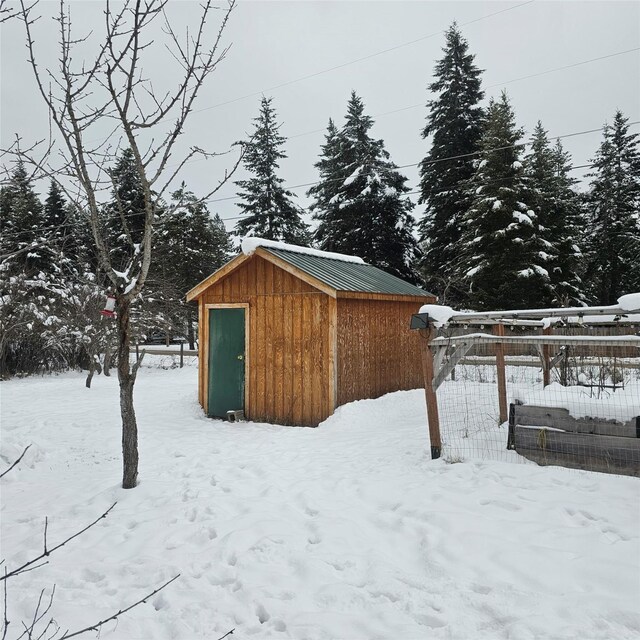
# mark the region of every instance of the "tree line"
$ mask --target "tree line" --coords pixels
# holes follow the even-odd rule
[[[52,179],[45,201],[41,202],[24,164],[18,162],[0,193],[0,272],[2,295],[0,310],[0,366],[2,375],[52,371],[78,367],[109,372],[110,356],[115,351],[116,329],[112,321],[102,315],[110,284],[101,269],[87,219],[66,200],[57,182]],[[228,260],[232,253],[230,238],[219,215],[211,214],[204,203],[183,184],[171,196],[170,201],[159,203],[154,224],[154,253],[144,293],[137,299],[132,311],[132,338],[141,342],[153,332],[186,337],[193,349],[197,328],[197,310],[185,302],[184,293]],[[109,172],[113,186],[110,198],[101,208],[101,223],[111,261],[117,271],[124,273],[130,264],[129,245],[139,246],[144,228],[144,194],[131,149],[125,149]]]
[[[614,303],[620,295],[640,289],[640,154],[637,134],[629,133],[629,120],[618,110],[603,130],[602,141],[590,165],[588,190],[578,191],[571,158],[558,139],[554,141],[539,121],[528,139],[518,123],[506,92],[483,105],[482,72],[476,65],[467,42],[455,24],[447,30],[443,57],[436,63],[422,138],[430,141],[429,149],[419,166],[420,179],[417,202],[426,206],[424,215],[415,223],[409,187],[381,141],[370,135],[374,120],[366,114],[362,98],[352,92],[342,128],[330,120],[318,162],[319,182],[308,190],[315,230],[304,224],[302,210],[278,173],[280,159],[287,157],[283,149],[285,142],[270,98],[263,97],[252,137],[246,143],[245,167],[252,177],[239,183],[242,215],[234,230],[240,235],[253,235],[361,256],[368,262],[427,288],[448,304],[480,310]]]
[[[270,97],[262,99],[251,137],[241,143],[247,178],[236,182],[242,216],[232,232],[360,256],[370,263],[436,293],[442,302],[462,308],[495,309],[615,302],[619,296],[640,289],[640,154],[637,134],[629,133],[629,121],[619,110],[603,130],[602,141],[590,165],[588,190],[578,191],[571,158],[559,140],[552,140],[540,121],[528,138],[518,125],[506,92],[483,106],[482,73],[455,23],[447,32],[442,58],[436,62],[422,137],[431,144],[419,167],[418,201],[426,211],[416,222],[408,181],[391,159],[383,141],[372,136],[373,123],[360,96],[352,92],[342,127],[330,120],[316,165],[320,180],[308,190],[314,229],[303,221],[304,212],[278,172],[286,141]],[[52,179],[45,201],[40,200],[23,162],[17,163],[0,191],[0,366],[2,375],[82,366],[90,369],[108,367],[116,330],[100,313],[111,284],[104,273],[86,216],[66,202],[58,182]],[[195,309],[184,302],[184,293],[224,263],[234,251],[222,219],[208,210],[206,203],[183,184],[167,200],[157,199],[153,232],[154,251],[147,282],[132,309],[132,336],[139,341],[154,331],[187,337],[193,348],[196,323]],[[141,244],[145,230],[145,193],[131,148],[123,150],[109,170],[110,198],[101,206],[100,221],[112,267],[127,281],[132,251]]]

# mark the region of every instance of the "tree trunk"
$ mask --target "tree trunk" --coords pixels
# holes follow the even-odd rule
[[[138,446],[137,425],[133,401],[133,392],[137,368],[132,371],[129,362],[130,338],[130,302],[120,297],[117,302],[118,340],[117,354],[118,358],[118,376],[120,391],[120,406],[122,422],[123,479],[122,488],[127,489],[134,488],[137,482],[138,468]]]
[[[109,342],[105,347],[105,351],[103,365],[103,373],[106,377],[110,377],[110,371],[112,354],[111,345]]]
[[[89,368],[87,377],[85,383],[86,388],[91,388],[91,384],[92,380],[95,370],[95,363],[92,357],[89,360]]]
[[[193,313],[191,309],[187,309],[187,326],[188,338],[189,346],[190,350],[194,350],[195,348],[194,321],[193,317]]]
[[[91,388],[92,379],[96,371],[100,375],[102,371],[102,367],[97,359],[97,355],[93,353],[89,353],[89,360],[88,373],[85,384],[87,388]]]

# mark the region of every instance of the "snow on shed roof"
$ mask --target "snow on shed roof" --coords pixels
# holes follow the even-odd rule
[[[269,240],[256,237],[247,237],[242,238],[241,246],[242,252],[246,255],[252,255],[258,247],[269,249],[277,249],[329,259],[361,264],[365,264],[364,260],[360,257],[344,254],[322,251],[316,249]]]
[[[347,291],[351,292],[430,297],[436,297],[429,293],[411,284],[374,266],[363,262],[347,261],[330,257],[332,254],[319,255],[314,253],[292,251],[263,245],[261,248],[328,285],[338,291]]]
[[[270,255],[275,263],[282,260],[310,277],[311,283],[327,285],[327,292],[336,291],[403,296],[417,298],[436,297],[430,293],[374,266],[366,263],[359,257],[322,251],[248,236],[242,240],[242,253],[195,286],[186,294],[187,301],[195,300],[212,284],[226,277],[259,250],[267,261]]]

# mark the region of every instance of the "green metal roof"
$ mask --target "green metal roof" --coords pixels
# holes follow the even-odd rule
[[[339,291],[388,294],[426,297],[433,295],[399,278],[371,265],[351,262],[264,246],[260,248],[274,255]]]

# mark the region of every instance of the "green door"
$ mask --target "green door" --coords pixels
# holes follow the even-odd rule
[[[209,309],[209,330],[208,413],[209,417],[227,417],[227,411],[236,410],[244,410],[245,350],[245,308],[225,308],[223,309]]]

